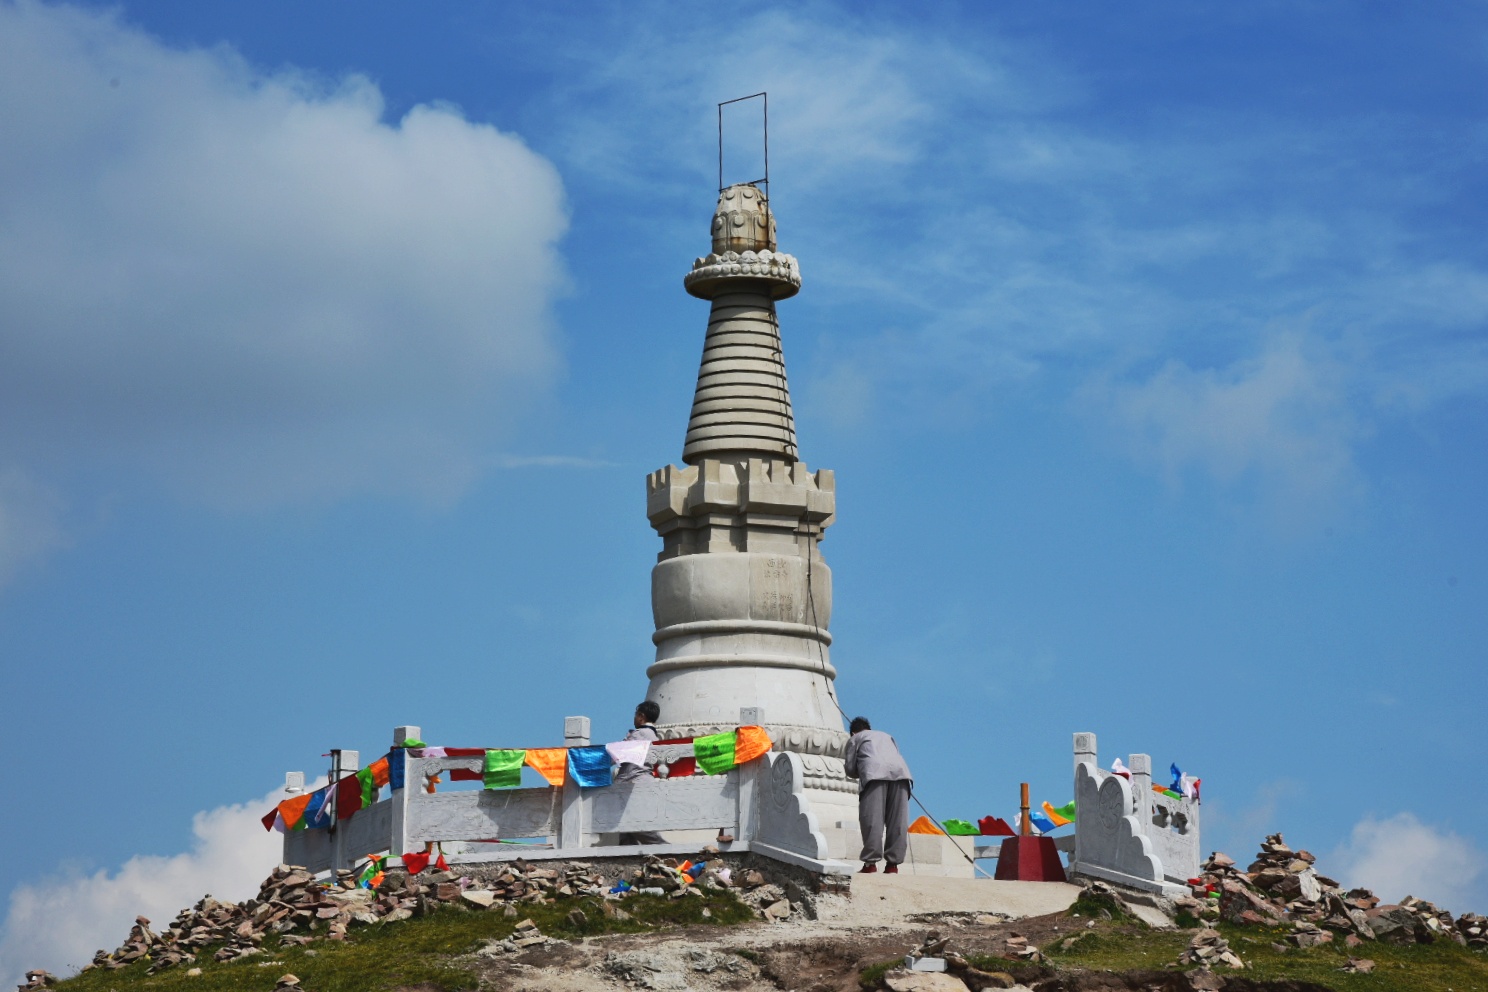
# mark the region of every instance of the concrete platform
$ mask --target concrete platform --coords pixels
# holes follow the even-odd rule
[[[889,875],[880,874],[852,876],[852,897],[821,906],[822,918],[868,922],[903,918],[909,915],[943,912],[996,914],[1010,918],[1036,916],[1063,911],[1073,903],[1081,891],[1081,886],[1064,883],[1046,883],[929,876]]]

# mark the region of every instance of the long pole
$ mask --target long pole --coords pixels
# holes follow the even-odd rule
[[[1023,836],[1031,836],[1029,788],[1029,784],[1025,782],[1021,784],[1021,810],[1020,833]]]

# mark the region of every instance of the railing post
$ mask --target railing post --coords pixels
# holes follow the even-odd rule
[[[758,778],[768,766],[768,755],[735,770],[737,780],[735,837],[738,841],[747,842],[753,838],[757,828],[757,810]],[[765,711],[763,707],[742,707],[740,711],[740,726],[763,726],[765,721]]]
[[[404,770],[403,789],[390,789],[389,801],[392,803],[390,821],[390,852],[392,856],[399,857],[409,849],[407,839],[407,812],[409,797],[418,791],[409,789],[410,762],[415,761],[405,754],[402,758]],[[395,727],[393,733],[393,743],[394,749],[402,748],[407,740],[419,740],[421,736],[421,728],[414,726]],[[390,755],[390,761],[395,759]]]
[[[1148,754],[1131,754],[1130,759],[1130,770],[1132,775],[1133,807],[1132,814],[1136,816],[1140,830],[1145,836],[1151,827],[1153,799],[1151,759]]]
[[[358,750],[334,749],[331,751],[332,763],[330,778],[331,786],[328,798],[332,806],[330,832],[332,843],[332,872],[348,866],[345,862],[344,832],[339,829],[339,812],[336,808],[337,789],[333,785],[348,775],[354,775],[360,767]]]
[[[562,796],[562,811],[556,847],[563,850],[586,846],[586,838],[589,822],[588,812],[582,789],[570,774],[565,779]],[[564,747],[581,747],[590,745],[591,723],[587,716],[568,716],[564,722]]]

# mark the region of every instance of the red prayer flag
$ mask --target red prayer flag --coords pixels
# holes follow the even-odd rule
[[[1016,836],[1016,834],[1006,822],[1000,818],[989,815],[979,820],[978,825],[982,836]]]
[[[280,813],[277,806],[263,817],[261,821],[267,831],[272,831],[275,821]]]
[[[449,747],[444,749],[447,757],[484,757],[486,750],[485,748],[459,748]]]
[[[462,769],[456,768],[449,771],[451,781],[483,781],[485,776],[482,769]]]
[[[429,853],[421,852],[411,852],[402,854],[401,859],[409,875],[417,875],[427,868],[431,857]]]
[[[353,774],[339,780],[336,784],[336,816],[338,821],[347,819],[362,808],[362,781]]]
[[[441,850],[435,864],[436,869],[440,871],[449,871],[449,866],[443,854]]]

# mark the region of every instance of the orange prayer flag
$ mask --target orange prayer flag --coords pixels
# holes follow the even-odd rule
[[[1070,818],[1062,816],[1049,802],[1045,801],[1041,804],[1044,812],[1054,824],[1057,827],[1073,822]]]
[[[922,815],[909,826],[907,832],[911,834],[939,835],[944,837],[944,832],[935,826],[934,822],[930,820],[928,816]]]
[[[526,749],[525,764],[535,770],[552,786],[559,787],[563,785],[565,780],[567,760],[567,748],[547,748],[543,749]]]
[[[743,764],[770,752],[773,743],[764,728],[757,726],[744,726],[738,728],[735,749],[735,764]]]
[[[283,801],[278,806],[278,811],[284,822],[286,830],[293,830],[303,819],[306,807],[315,793],[306,792],[299,795]]]
[[[389,784],[390,780],[390,767],[388,758],[384,757],[374,762],[369,767],[375,787],[380,788]]]

